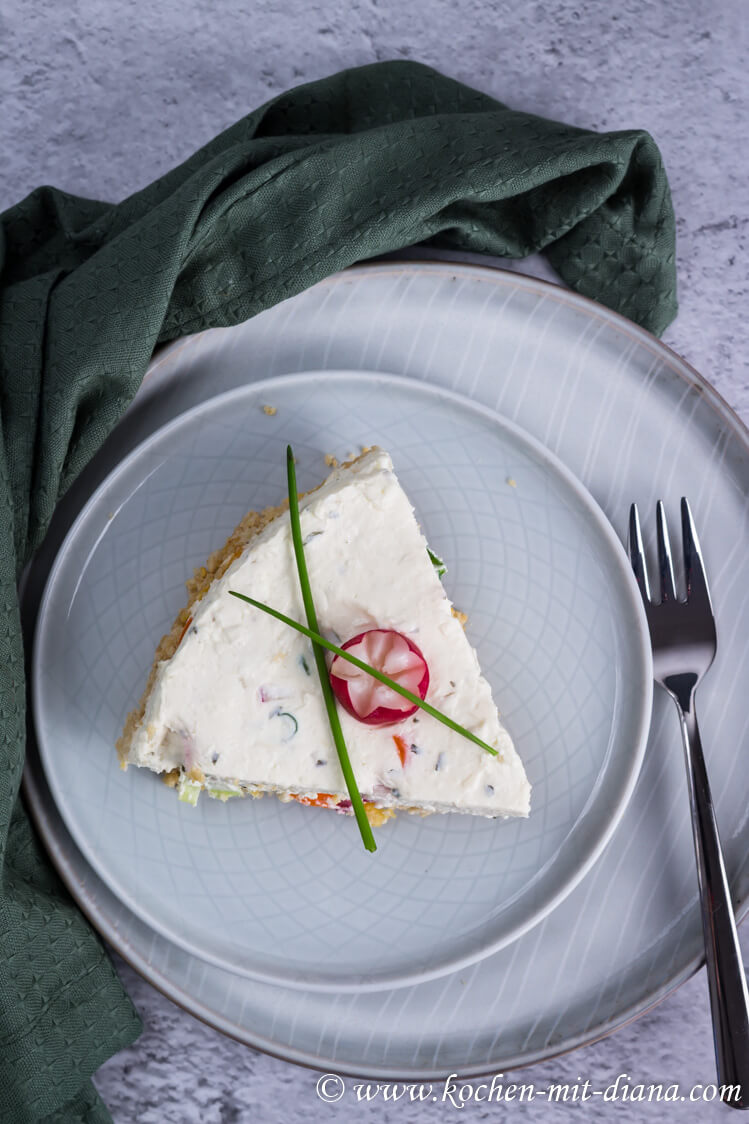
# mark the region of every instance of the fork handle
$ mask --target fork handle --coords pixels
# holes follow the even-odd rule
[[[689,698],[677,702],[685,752],[700,896],[715,1051],[719,1086],[734,1086],[734,1090],[726,1090],[720,1094],[724,1102],[736,1108],[749,1109],[749,996],[735,919],[694,705],[694,696],[691,692]]]

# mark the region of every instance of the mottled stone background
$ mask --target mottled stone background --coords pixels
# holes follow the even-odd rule
[[[664,338],[709,378],[749,422],[749,270],[746,253],[749,218],[749,14],[745,0],[652,0],[524,2],[520,0],[334,0],[266,0],[204,3],[197,0],[74,0],[54,6],[41,0],[6,0],[0,9],[0,209],[43,182],[92,197],[116,200],[145,185],[257,104],[291,85],[369,61],[406,57],[421,60],[520,108],[595,129],[646,127],[659,143],[670,175],[677,218],[681,312]],[[142,1038],[103,1066],[95,1079],[118,1124],[233,1124],[289,1124],[308,1119],[416,1122],[441,1119],[454,1110],[438,1105],[357,1105],[350,1097],[326,1107],[314,1096],[317,1074],[256,1053],[217,1034],[179,1010],[118,961],[118,967],[146,1022]],[[679,1081],[686,1085],[714,1080],[705,977],[701,973],[656,1009],[602,1042],[522,1073],[525,1082],[575,1081],[580,1075],[602,1088],[623,1072],[635,1082]],[[727,1110],[715,1105],[603,1105],[524,1105],[524,1120],[612,1119],[701,1121],[726,1119]],[[512,1106],[468,1106],[460,1116],[469,1121],[506,1119]]]

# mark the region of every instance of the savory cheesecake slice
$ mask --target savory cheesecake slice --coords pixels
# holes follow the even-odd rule
[[[358,786],[371,822],[380,824],[398,808],[416,812],[461,812],[490,817],[528,815],[530,785],[459,618],[447,597],[437,567],[387,453],[376,447],[333,471],[324,483],[300,500],[301,526],[311,587],[322,632],[339,646],[354,643],[353,653],[419,692],[430,704],[499,751],[495,757],[383,686],[337,657],[336,696],[349,702],[339,707],[342,728]],[[193,804],[202,788],[215,797],[272,795],[350,813],[351,807],[331,734],[310,641],[288,626],[228,594],[232,589],[263,602],[300,622],[305,620],[286,503],[245,517],[228,541],[188,583],[189,603],[160,644],[143,699],[127,721],[118,747],[121,763],[147,767],[178,788],[181,798]]]

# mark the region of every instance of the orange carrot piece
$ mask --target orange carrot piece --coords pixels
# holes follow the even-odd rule
[[[177,648],[179,646],[193,620],[191,615],[186,621],[177,643]]]
[[[399,735],[393,735],[393,740],[396,746],[402,767],[405,767],[409,749],[408,745],[403,737]]]

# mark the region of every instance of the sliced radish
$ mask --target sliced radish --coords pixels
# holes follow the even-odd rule
[[[422,699],[426,696],[429,683],[428,666],[420,650],[409,638],[392,629],[373,629],[356,635],[341,647]],[[330,681],[337,699],[348,712],[365,724],[386,725],[402,721],[419,709],[415,705],[338,655],[330,667]]]

